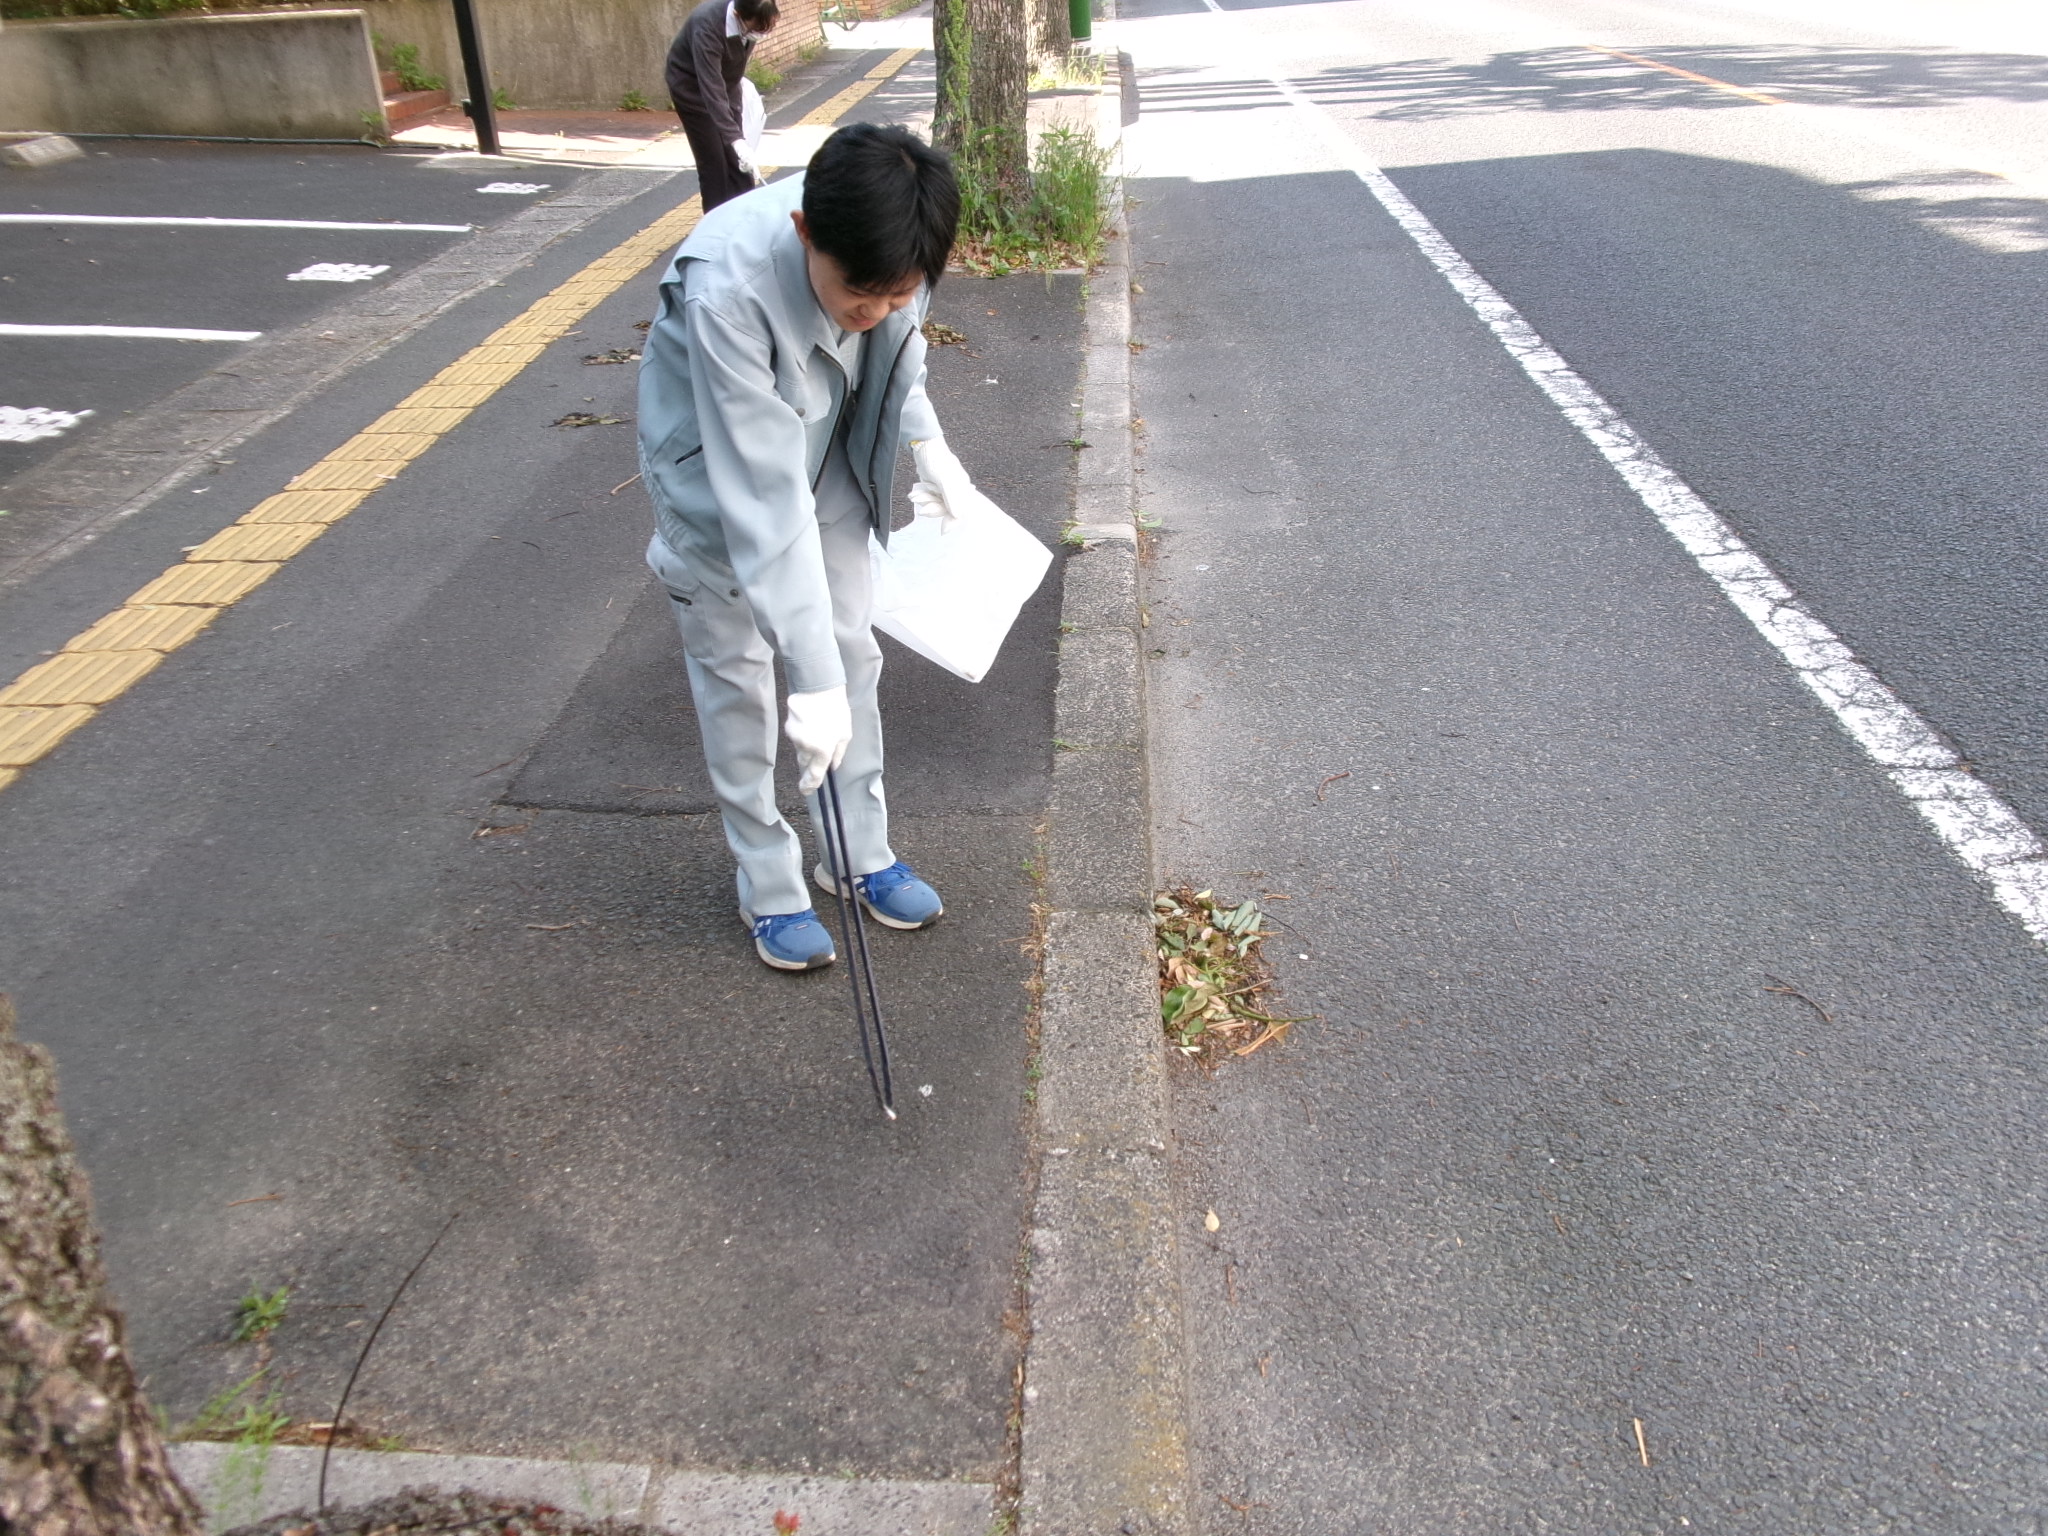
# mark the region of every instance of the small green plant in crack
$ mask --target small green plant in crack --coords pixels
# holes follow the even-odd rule
[[[265,1339],[287,1316],[290,1298],[290,1287],[282,1286],[267,1295],[258,1288],[253,1288],[238,1302],[231,1338],[234,1343],[257,1343]]]
[[[619,103],[619,110],[631,112],[642,112],[651,110],[650,102],[642,91],[635,89],[624,92]]]
[[[259,1398],[254,1394],[267,1378],[268,1367],[260,1367],[245,1378],[223,1389],[201,1407],[196,1415],[177,1431],[176,1438],[190,1440],[228,1440],[240,1442],[244,1435],[255,1436],[268,1432],[272,1439],[290,1420],[278,1414],[279,1393],[273,1392]]]
[[[267,1447],[274,1444],[279,1436],[292,1422],[289,1415],[278,1410],[281,1394],[272,1391],[261,1403],[245,1404],[229,1428],[232,1441],[237,1445]]]

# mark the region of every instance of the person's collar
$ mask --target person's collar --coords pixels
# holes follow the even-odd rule
[[[805,317],[810,342],[835,356],[839,330],[818,300],[809,280],[806,250],[792,223],[785,222],[776,237],[775,252],[778,273],[790,312]]]
[[[741,37],[745,34],[737,16],[735,0],[728,0],[725,10],[724,36],[728,38]]]

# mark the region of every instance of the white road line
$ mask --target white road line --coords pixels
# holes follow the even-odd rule
[[[316,263],[288,276],[287,281],[357,282],[369,280],[390,270],[389,265],[372,265],[357,263]]]
[[[42,407],[20,407],[0,406],[0,442],[31,442],[61,435],[93,413],[90,409],[74,412]]]
[[[163,339],[201,341],[245,341],[257,339],[263,332],[159,327],[0,323],[0,336],[49,337],[98,337],[128,339]]]
[[[413,224],[197,217],[119,216],[49,213],[0,213],[0,224],[45,224],[217,228],[297,229],[339,231],[433,232],[468,233],[476,227],[470,224]]]
[[[2048,849],[2012,808],[1967,768],[1934,728],[1884,684],[1763,560],[1460,254],[1328,113],[1277,72],[1265,76],[1290,103],[1309,117],[1335,152],[1562,413],[1605,458],[1662,524],[1831,712],[1848,735],[1877,763],[1964,865],[1988,884],[1997,901],[2018,918],[2037,942],[2048,943]],[[1209,11],[1228,16],[1216,0],[1203,0]]]

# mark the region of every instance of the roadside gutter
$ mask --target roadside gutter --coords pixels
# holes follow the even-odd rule
[[[1189,1529],[1184,1347],[1168,1154],[1166,1047],[1159,1020],[1152,910],[1154,886],[1145,751],[1140,553],[1136,528],[1128,239],[1120,229],[1089,282],[1079,434],[1084,442],[1069,541],[1080,546],[1065,562],[1047,869],[1049,903],[1037,1092],[1037,1198],[1032,1220],[1022,1441],[1020,1536],[1178,1536]],[[1122,84],[1114,56],[1100,101],[1105,142],[1121,141]],[[1113,160],[1115,206],[1122,208],[1121,162]]]

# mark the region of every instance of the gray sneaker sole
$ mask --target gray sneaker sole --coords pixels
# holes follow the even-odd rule
[[[762,940],[754,939],[754,945],[758,958],[769,967],[786,972],[801,972],[825,968],[837,962],[836,947],[822,957],[809,961],[793,961],[780,958],[772,954]],[[742,911],[739,917],[751,936],[754,920]]]

